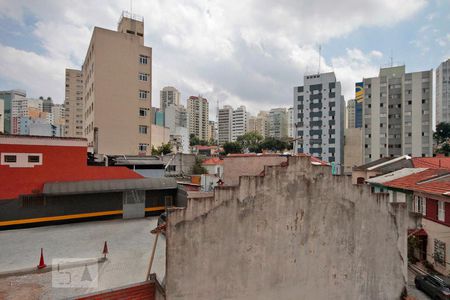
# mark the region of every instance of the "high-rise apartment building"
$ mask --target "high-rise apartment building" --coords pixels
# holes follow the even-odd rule
[[[12,102],[13,100],[26,97],[26,92],[22,90],[11,90],[7,91],[0,91],[0,99],[3,100],[4,104],[4,112],[3,121],[4,133],[11,133],[11,126],[12,118],[11,114],[12,106]]]
[[[346,128],[355,128],[355,107],[356,101],[355,99],[351,99],[347,101],[346,121]]]
[[[269,136],[274,138],[281,139],[286,138],[288,135],[288,116],[286,108],[274,108],[269,111],[268,118],[269,132]]]
[[[249,117],[249,127],[248,131],[251,132],[255,132],[259,134],[264,138],[268,137],[269,135],[268,114],[270,114],[266,111],[260,111],[256,117]]]
[[[52,99],[51,97],[47,97],[45,100],[43,97],[38,98],[42,100],[42,111],[44,112],[51,113],[51,108],[52,108],[54,104]]]
[[[436,70],[436,124],[443,122],[450,123],[450,58],[440,64],[440,66]]]
[[[294,87],[294,103],[295,133],[294,151],[297,153],[304,153],[312,155],[328,162],[334,162],[338,175],[342,172],[344,156],[344,136],[345,102],[341,90],[341,84],[336,79],[334,72],[324,73],[304,76],[304,86]]]
[[[225,105],[224,107],[219,109],[218,112],[218,140],[219,144],[223,144],[231,141],[232,127],[233,112],[233,108],[231,106]]]
[[[170,128],[171,132],[175,130],[176,127],[182,127],[187,128],[187,112],[186,108],[182,105],[171,105],[167,107],[166,108],[164,114],[164,125],[169,128]]]
[[[209,107],[207,99],[200,96],[190,96],[187,100],[188,127],[189,134],[193,134],[201,140],[207,140],[208,136]]]
[[[294,136],[294,124],[293,111],[293,107],[291,107],[287,109],[287,116],[288,122],[287,126],[288,134],[287,136],[290,138],[293,138]]]
[[[245,106],[241,106],[234,110],[233,109],[232,118],[231,139],[231,141],[236,141],[238,137],[243,135],[247,132],[248,126],[248,113]]]
[[[47,113],[43,113],[43,100],[39,99],[25,98],[17,97],[12,101],[11,112],[11,134],[29,134],[26,132],[21,131],[21,123],[23,123],[25,119],[33,118],[34,119],[41,118],[45,119],[50,124],[51,118]]]
[[[208,141],[216,141],[217,139],[216,129],[217,125],[215,121],[210,120],[208,123]]]
[[[356,83],[355,84],[355,95],[354,122],[354,128],[362,128],[363,126],[363,112],[364,92],[364,86],[363,82],[358,82]],[[353,127],[349,127],[349,128],[353,128]]]
[[[177,107],[180,103],[180,93],[175,87],[167,86],[169,87],[164,87],[160,92],[160,109],[164,112],[166,108],[171,105],[176,105]]]
[[[64,136],[69,137],[84,137],[84,112],[83,89],[83,81],[82,74],[81,70],[69,69],[65,69],[65,99],[64,103],[65,113],[64,111],[65,121]]]
[[[432,156],[432,82],[433,74],[432,70],[420,72],[405,73],[405,66],[392,67],[380,69],[378,77],[364,79],[364,104],[363,108],[364,152],[364,161],[369,162],[384,157],[391,157],[403,155],[418,156]]]
[[[124,154],[135,155],[151,154],[151,123],[150,114],[142,113],[151,109],[152,49],[144,45],[144,21],[142,17],[123,12],[116,31],[95,27],[91,39],[82,68],[83,82],[84,117],[84,134],[88,141],[88,146],[93,147],[94,153],[114,155]]]

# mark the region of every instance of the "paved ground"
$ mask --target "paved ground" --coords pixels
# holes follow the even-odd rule
[[[53,258],[76,258],[81,259],[101,257],[104,241],[108,241],[109,254],[107,261],[98,265],[98,286],[94,288],[58,288],[52,287],[52,272],[11,277],[0,279],[0,299],[61,299],[100,290],[108,289],[145,280],[152,248],[155,236],[149,231],[156,227],[157,217],[150,218],[131,220],[113,220],[81,223],[4,231],[0,231],[0,268],[1,272],[33,267],[39,263],[40,247],[44,248],[45,263],[51,264]],[[162,282],[165,272],[165,236],[159,236],[152,272],[157,274],[158,279]],[[97,265],[89,266],[89,271],[93,267],[97,268]]]
[[[410,270],[408,268],[408,294],[415,297],[416,299],[417,300],[427,300],[432,299],[425,294],[421,291],[417,290],[414,283],[415,274]]]

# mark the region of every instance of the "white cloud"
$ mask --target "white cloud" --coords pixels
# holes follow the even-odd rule
[[[159,89],[166,85],[174,85],[180,89],[184,99],[190,95],[203,94],[214,104],[218,98],[222,104],[246,104],[254,114],[257,110],[292,104],[292,87],[301,83],[303,74],[317,71],[319,56],[317,52],[317,43],[325,44],[332,39],[347,35],[362,27],[378,26],[385,27],[410,18],[427,4],[427,0],[368,0],[363,3],[354,0],[340,1],[338,6],[331,0],[286,0],[279,2],[265,0],[229,1],[194,0],[187,2],[171,0],[149,1],[133,1],[133,11],[145,17],[145,43],[153,48],[154,60],[154,105],[159,103]],[[0,15],[23,24],[31,12],[37,20],[32,35],[40,40],[44,53],[26,52],[0,45],[0,64],[3,76],[20,84],[33,95],[48,94],[62,101],[64,90],[64,67],[80,67],[94,25],[114,29],[117,23],[120,11],[129,8],[129,0],[109,1],[49,1],[18,1],[0,1]],[[335,70],[338,79],[342,81],[347,99],[353,95],[353,83],[377,70],[382,53],[377,50],[365,53],[358,49],[347,49],[345,56],[333,58],[328,64],[321,56],[321,70]]]

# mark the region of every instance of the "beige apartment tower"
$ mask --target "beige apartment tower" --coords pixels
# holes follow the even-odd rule
[[[88,146],[93,148],[94,153],[110,155],[145,155],[151,153],[151,122],[150,118],[152,69],[152,48],[144,46],[144,22],[143,18],[123,12],[116,31],[95,27],[82,68],[83,81],[84,117],[84,134],[88,141]]]
[[[65,69],[65,86],[64,117],[65,122],[64,127],[64,136],[69,137],[84,137],[83,117],[84,113],[83,86],[82,74],[81,70],[69,69]]]
[[[180,93],[175,87],[167,86],[169,87],[164,87],[160,92],[160,109],[164,112],[167,107],[172,105],[179,106],[180,104]]]
[[[190,96],[187,101],[187,105],[188,125],[189,134],[193,134],[201,140],[207,140],[208,138],[209,110],[209,105],[207,99],[200,96],[196,97],[197,96]]]

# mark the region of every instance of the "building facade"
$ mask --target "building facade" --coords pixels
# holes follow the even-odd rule
[[[405,73],[405,66],[397,66],[399,67],[381,68],[378,77],[364,79],[364,104],[363,108],[364,140],[364,161],[369,162],[384,157],[391,157],[404,155],[415,156],[432,156],[432,112],[432,82],[433,74],[432,70],[428,71],[409,73]]]
[[[3,121],[4,133],[11,133],[11,126],[12,118],[11,114],[12,108],[12,101],[16,99],[25,98],[26,96],[26,92],[22,90],[9,90],[7,91],[0,91],[0,99],[2,99],[4,103],[4,112]]]
[[[347,106],[346,117],[347,115],[346,122],[346,128],[355,128],[355,107],[356,101],[353,99],[351,99],[347,101]]]
[[[344,171],[343,169],[344,174],[351,174],[353,167],[359,166],[364,163],[363,158],[363,153],[364,149],[362,144],[363,138],[363,132],[362,128],[346,128],[344,131]]]
[[[65,97],[64,106],[65,110],[64,115],[65,121],[64,136],[69,137],[84,137],[84,118],[83,83],[83,78],[81,70],[69,69],[65,69]]]
[[[151,128],[151,115],[141,115],[141,111],[150,110],[151,106],[152,54],[152,49],[144,45],[144,21],[142,17],[123,12],[116,31],[95,27],[91,39],[82,68],[83,81],[84,119],[84,135],[88,141],[88,146],[92,148],[94,153],[113,155],[143,155],[151,153]]]
[[[436,70],[436,124],[443,122],[450,123],[450,59],[448,59],[440,64],[440,65]]]
[[[201,140],[207,140],[208,136],[209,107],[208,100],[200,96],[190,96],[187,101],[188,125],[189,133],[195,135]]]
[[[288,114],[286,108],[275,108],[270,110],[268,116],[269,136],[275,138],[279,139],[286,138],[288,135]]]
[[[233,111],[232,116],[231,141],[236,141],[238,137],[243,135],[247,132],[248,126],[248,113],[245,106],[241,106],[234,110]]]
[[[210,120],[208,123],[208,141],[216,141],[217,139],[217,125],[215,121]]]
[[[294,87],[294,103],[295,133],[294,152],[310,154],[323,160],[331,163],[335,162],[338,172],[342,171],[344,156],[344,135],[345,103],[341,90],[341,84],[336,79],[334,72],[304,76],[304,86]]]
[[[293,107],[291,107],[287,109],[288,125],[287,124],[288,136],[289,138],[293,138],[294,136],[294,118]]]
[[[29,134],[21,131],[22,123],[26,118],[33,119],[45,119],[49,124],[51,117],[45,112],[43,112],[43,99],[38,99],[17,97],[12,101],[11,112],[11,134],[19,135],[22,134]]]
[[[256,117],[249,117],[249,127],[248,131],[251,132],[255,132],[259,134],[264,138],[268,137],[269,135],[268,115],[268,111],[260,111]]]
[[[233,108],[231,106],[225,105],[224,107],[218,110],[218,140],[219,144],[223,144],[231,141],[232,125],[233,112]]]
[[[180,93],[175,87],[167,86],[169,87],[164,87],[160,92],[160,109],[164,112],[166,108],[171,105],[176,105],[176,106],[180,105]]]

